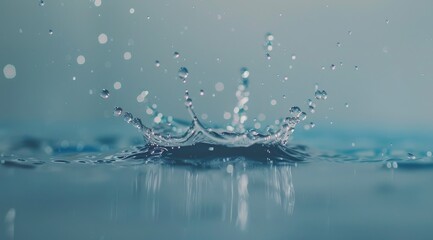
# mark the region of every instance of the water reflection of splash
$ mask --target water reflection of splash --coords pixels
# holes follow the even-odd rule
[[[212,169],[200,170],[196,168],[185,168],[152,164],[144,166],[135,179],[136,185],[134,193],[139,200],[141,213],[155,220],[160,219],[160,215],[169,213],[173,219],[191,221],[199,221],[211,218],[218,219],[229,224],[233,224],[242,230],[246,229],[251,215],[259,215],[265,205],[269,202],[282,208],[289,216],[293,211],[295,201],[294,188],[292,182],[291,166],[257,167],[249,167],[246,161],[240,161],[234,165],[230,163],[225,165],[218,169]],[[250,202],[250,195],[264,194],[264,203]],[[266,186],[266,192],[262,191],[261,185]]]

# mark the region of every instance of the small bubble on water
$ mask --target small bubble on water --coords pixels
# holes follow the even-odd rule
[[[125,122],[130,123],[131,123],[131,122],[133,119],[133,115],[131,113],[127,112],[125,112],[123,116]]]
[[[48,35],[53,35],[53,30],[51,29],[49,29],[48,33],[50,34]]]
[[[39,2],[39,6],[43,7],[45,4],[46,3],[42,0]]]
[[[175,51],[177,52],[174,52],[173,57],[174,58],[176,59],[180,57],[180,56],[179,52]]]
[[[331,64],[330,68],[331,70],[335,70],[336,69],[336,65],[335,64]]]
[[[117,116],[115,117],[121,116],[121,115],[123,111],[124,110],[120,107],[115,107],[113,111],[113,116]]]
[[[134,8],[130,8],[129,10],[130,14],[134,14],[135,13],[135,9]]]
[[[155,63],[155,67],[158,67],[156,68],[160,67],[160,61],[156,60]]]
[[[185,67],[181,67],[178,72],[178,77],[182,80],[183,80],[184,83],[186,83],[186,79],[187,79],[189,73],[187,68]]]
[[[407,158],[411,160],[415,160],[416,158],[416,156],[414,154],[410,153],[408,153],[407,156]]]
[[[314,122],[310,122],[310,127],[313,128],[315,127],[315,123]]]
[[[285,99],[286,99],[286,95],[283,95],[282,98]]]
[[[347,103],[345,103],[345,107],[348,108],[349,108],[349,104]]]
[[[201,89],[200,92],[200,96],[204,96],[204,94],[205,94],[203,89]]]
[[[268,53],[266,53],[266,57],[269,61],[271,59],[271,55]]]
[[[100,93],[100,97],[104,99],[108,99],[110,94],[108,90],[106,89],[102,89],[102,91]]]
[[[274,99],[272,99],[270,103],[273,107],[274,106],[277,104],[277,101]]]
[[[95,0],[94,3],[95,6],[97,7],[101,6],[102,2],[102,0]]]
[[[359,70],[359,67],[357,66],[355,66],[355,70]]]

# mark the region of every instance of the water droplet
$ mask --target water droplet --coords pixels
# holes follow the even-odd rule
[[[285,75],[284,80],[287,81],[288,79],[287,75],[286,77]]]
[[[414,154],[410,153],[407,154],[408,159],[413,160],[417,159],[416,158],[416,156]]]
[[[249,77],[250,73],[247,68],[242,68],[241,71],[241,77],[244,78],[244,79]]]
[[[271,59],[271,55],[268,53],[266,53],[266,57],[269,61]]]
[[[135,10],[134,8],[130,8],[129,12],[131,13],[129,14],[134,14]]]
[[[345,107],[348,108],[349,108],[349,104],[347,103],[345,103]]]
[[[45,4],[46,3],[42,0],[39,2],[39,6],[43,7]]]
[[[124,60],[129,60],[133,57],[132,56],[131,52],[128,51],[124,53],[123,56]]]
[[[289,113],[293,116],[296,117],[301,113],[301,109],[299,107],[295,106],[293,107],[291,107],[290,111],[289,109]]]
[[[204,96],[204,90],[202,88],[200,91],[200,96]]]
[[[336,69],[336,65],[332,64],[331,64],[330,68],[332,69],[330,70],[335,70]]]
[[[266,36],[266,40],[269,41],[273,41],[274,39],[274,37],[272,33],[267,33]]]
[[[108,90],[106,89],[102,89],[102,91],[100,93],[100,97],[104,99],[108,99],[110,94]]]
[[[97,7],[101,6],[102,2],[102,0],[95,0],[94,5]]]
[[[76,60],[79,65],[81,65],[85,63],[85,61],[86,61],[84,56],[83,55],[79,55]]]
[[[336,43],[337,47],[340,47],[342,45],[340,44],[342,43],[338,42]]]
[[[102,34],[99,34],[98,38],[98,42],[101,44],[106,44],[108,40],[108,36],[104,33],[100,33]]]
[[[315,123],[314,122],[310,122],[310,127],[313,128],[315,127]]]
[[[297,56],[296,58],[296,55],[292,55],[291,58],[292,60],[296,60]]]
[[[307,114],[305,112],[301,112],[299,115],[299,120],[303,121],[307,118]]]
[[[131,113],[127,112],[125,112],[123,116],[125,122],[130,123],[131,123],[132,119],[133,119],[133,115]]]
[[[215,90],[219,92],[223,91],[224,89],[224,84],[221,82],[217,82],[215,85]]]
[[[48,33],[50,34],[48,35],[53,35],[53,30],[51,29],[49,29]]]
[[[355,70],[358,70],[360,68],[357,66],[355,66]]]
[[[155,62],[155,66],[158,67],[160,67],[160,61],[156,60]]]
[[[151,17],[149,16],[145,17],[148,19],[146,20],[150,20]]]
[[[73,75],[72,80],[75,81],[76,79],[75,75],[74,77]]]
[[[348,33],[349,36],[352,35],[352,31],[349,30]]]
[[[176,59],[180,57],[180,56],[179,52],[174,52],[173,57]]]
[[[121,115],[123,111],[124,110],[120,107],[115,107],[113,111],[113,116],[116,116],[117,117]]]
[[[122,85],[121,82],[115,82],[113,85],[114,89],[117,90],[121,89]]]
[[[432,152],[431,151],[427,151],[426,155],[428,156],[426,157],[432,157]]]
[[[315,98],[318,99],[326,100],[328,96],[327,97],[327,92],[324,90],[320,91],[322,90],[316,90],[315,93]]]
[[[185,67],[181,67],[178,72],[178,75],[181,80],[185,83],[189,73],[187,68]]]
[[[392,168],[397,169],[398,167],[398,163],[395,161],[393,161],[392,164]]]
[[[389,19],[386,19],[385,22],[387,24],[389,24]]]
[[[274,99],[272,99],[270,103],[273,107],[274,106],[277,104],[277,101]]]
[[[3,71],[4,75],[6,79],[12,79],[16,77],[16,70],[15,66],[11,64],[8,64],[4,66]]]

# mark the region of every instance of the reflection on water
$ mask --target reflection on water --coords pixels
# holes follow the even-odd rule
[[[260,199],[267,199],[281,207],[288,215],[292,214],[295,202],[295,193],[292,181],[291,166],[286,165],[280,166],[270,166],[254,168],[248,168],[245,162],[240,162],[235,165],[229,164],[216,170],[201,170],[194,168],[182,168],[164,165],[147,165],[138,172],[133,183],[134,188],[133,193],[137,200],[138,208],[143,216],[157,221],[161,216],[159,215],[169,213],[173,218],[194,221],[211,218],[232,224],[243,230],[247,228],[250,216],[254,214],[255,210],[262,210],[265,206],[256,202],[250,203],[250,195]]]

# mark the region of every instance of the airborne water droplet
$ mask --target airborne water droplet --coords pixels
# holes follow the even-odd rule
[[[53,35],[53,30],[51,29],[49,29],[49,35]]]
[[[133,118],[133,115],[131,113],[127,112],[125,112],[123,116],[124,117],[124,121],[128,123],[132,123],[131,122]]]
[[[189,73],[187,68],[183,67],[181,67],[178,72],[178,75],[181,80],[183,80],[184,83],[186,83],[186,78],[187,78]]]
[[[124,110],[120,107],[115,107],[113,111],[113,115],[117,117],[121,115],[123,111]]]
[[[100,97],[104,99],[108,99],[108,98],[110,94],[108,90],[106,89],[102,89],[102,91],[100,93]]]
[[[204,96],[204,90],[202,88],[200,91],[200,96]]]
[[[413,160],[417,159],[416,158],[416,156],[414,154],[410,153],[407,154],[408,159]]]
[[[45,4],[46,3],[42,0],[39,2],[39,6],[43,7]]]
[[[155,62],[155,66],[158,67],[160,67],[160,63],[157,59]]]
[[[242,68],[241,71],[241,77],[245,79],[246,78],[248,78],[250,73],[247,68]]]
[[[173,57],[174,58],[176,59],[180,57],[180,56],[179,52],[174,52]]]

